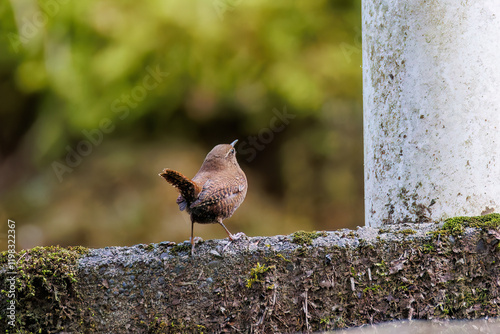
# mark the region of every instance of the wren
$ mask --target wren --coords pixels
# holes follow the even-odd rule
[[[224,219],[230,218],[246,197],[247,189],[247,178],[237,162],[235,146],[237,139],[233,143],[217,145],[208,153],[201,167],[195,176],[191,180],[177,171],[165,168],[159,175],[176,188],[180,193],[176,201],[181,211],[186,210],[191,219],[191,236],[192,254],[194,254],[194,223],[206,224],[211,223],[219,223],[226,231],[230,240],[237,240],[243,233],[232,235],[223,223]]]

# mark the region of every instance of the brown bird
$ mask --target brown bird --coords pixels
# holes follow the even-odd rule
[[[238,164],[235,154],[236,154],[235,145],[237,140],[230,144],[221,144],[214,147],[207,155],[200,169],[191,180],[175,170],[165,169],[159,175],[172,185],[177,188],[180,194],[176,201],[181,211],[186,210],[190,215],[192,225],[191,230],[191,234],[192,254],[194,254],[194,223],[206,224],[209,223],[219,223],[226,231],[230,240],[235,240],[245,234],[241,233],[234,235],[230,233],[223,223],[223,220],[229,218],[242,203],[247,193],[247,180],[244,173]]]

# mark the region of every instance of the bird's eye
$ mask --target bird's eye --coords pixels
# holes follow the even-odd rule
[[[226,154],[225,156],[226,158],[231,155],[234,155],[235,153],[235,149],[233,148],[231,148]]]

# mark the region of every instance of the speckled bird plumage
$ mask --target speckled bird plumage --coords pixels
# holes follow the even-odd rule
[[[222,222],[225,219],[229,218],[242,203],[247,193],[247,180],[236,159],[236,152],[234,146],[237,141],[235,141],[231,144],[221,144],[214,147],[207,155],[200,169],[194,177],[190,179],[178,172],[170,169],[165,169],[159,175],[161,176],[172,185],[177,188],[180,193],[176,201],[181,211],[185,210],[190,214],[192,225],[191,241],[194,248],[193,233],[193,227],[194,223],[199,223],[203,224],[212,223],[219,223],[224,227],[231,240],[236,238],[227,229]]]

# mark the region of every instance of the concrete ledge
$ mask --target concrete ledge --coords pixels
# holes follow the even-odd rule
[[[110,247],[99,249],[44,247],[20,252],[16,269],[16,304],[15,329],[7,324],[9,299],[5,290],[0,303],[1,329],[35,332],[123,332],[152,333],[177,332],[285,332],[329,330],[399,319],[470,319],[498,316],[500,311],[500,249],[500,215],[495,214],[483,217],[463,218],[444,224],[407,224],[386,226],[382,229],[368,228],[312,233],[296,233],[290,236],[256,237],[231,242],[227,239],[207,241],[197,245],[194,257],[190,256],[190,245],[167,242],[129,247]],[[8,263],[8,255],[5,251],[0,259],[0,278],[3,283],[12,275]]]

